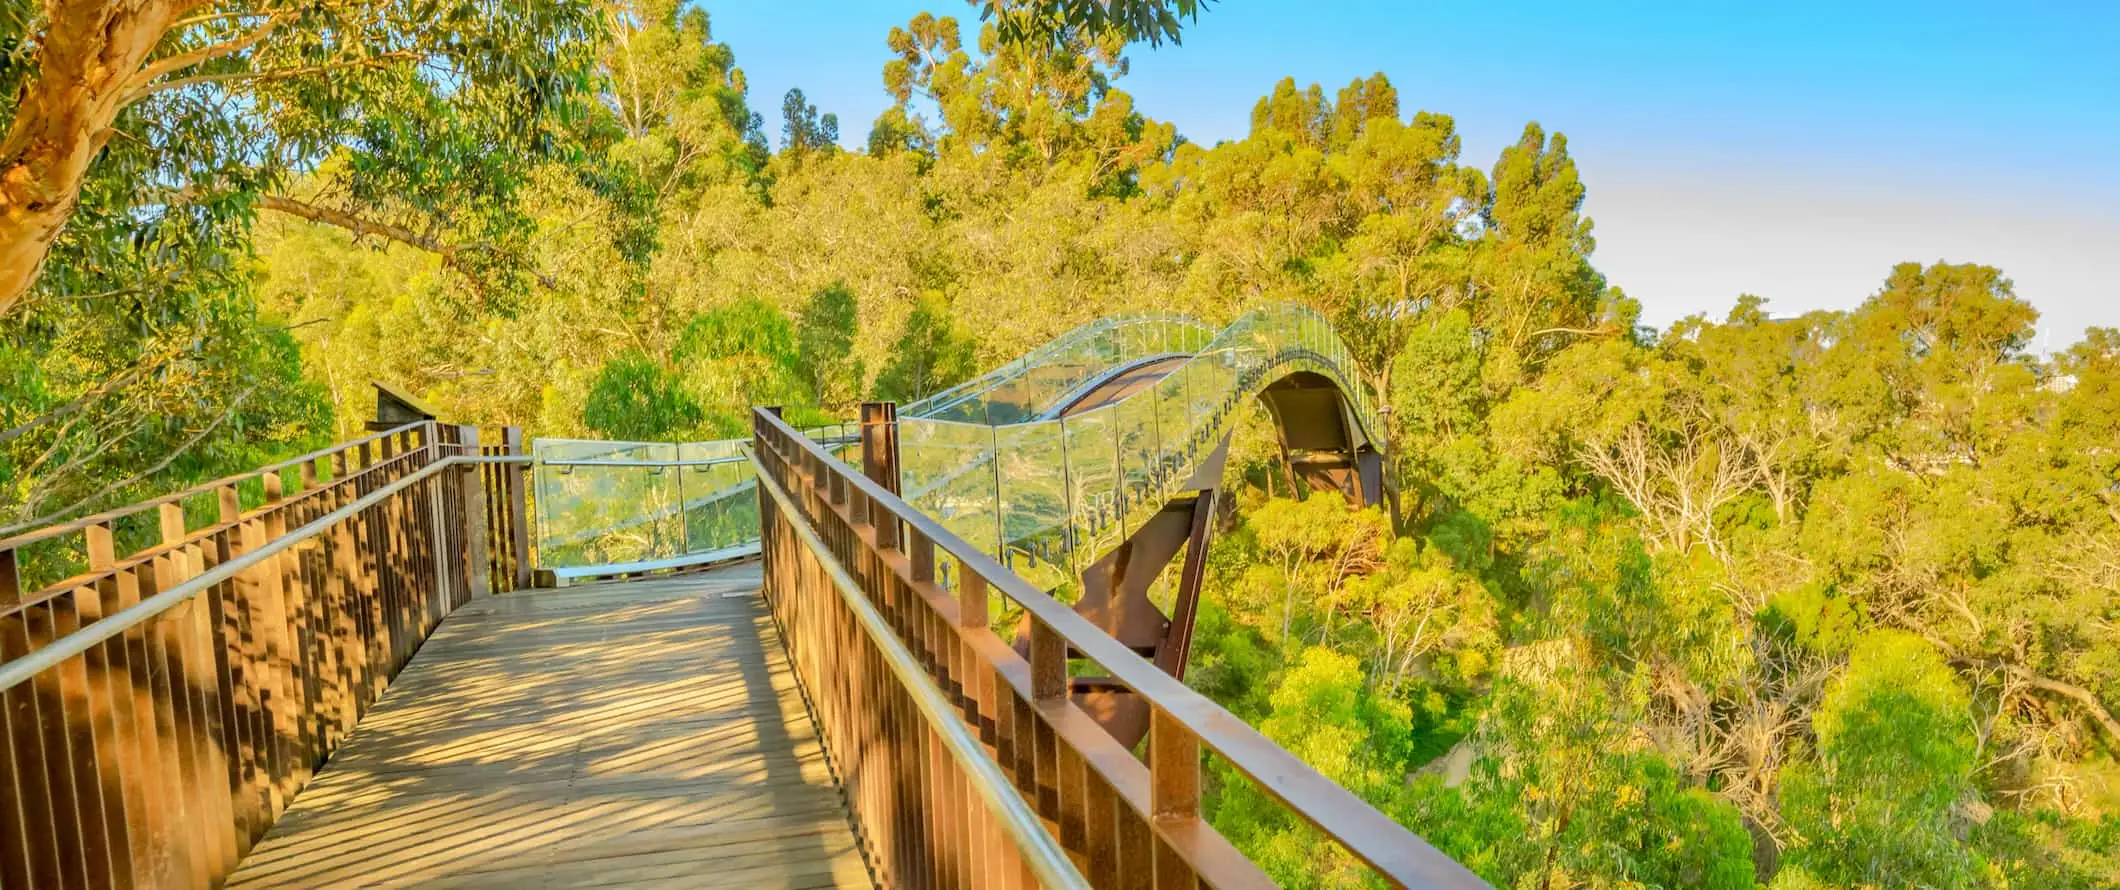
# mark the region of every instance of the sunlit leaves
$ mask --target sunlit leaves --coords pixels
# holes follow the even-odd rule
[[[974,0],[982,19],[995,21],[1003,38],[1036,47],[1047,47],[1058,41],[1069,31],[1116,31],[1131,39],[1157,45],[1165,41],[1179,43],[1181,27],[1196,18],[1213,0]]]
[[[1790,858],[1808,873],[1835,883],[1950,887],[1975,885],[1975,857],[1957,841],[1954,806],[1970,794],[1976,747],[1967,691],[1934,648],[1910,633],[1882,632],[1865,637],[1855,648],[1845,674],[1832,685],[1814,720],[1818,743],[1818,762],[1795,770],[1784,790],[1790,820],[1803,833]]]

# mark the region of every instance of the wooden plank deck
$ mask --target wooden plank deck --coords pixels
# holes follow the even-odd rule
[[[228,886],[505,886],[868,887],[872,884],[758,589],[761,575],[755,563],[694,575],[502,595],[470,603],[442,624],[327,765],[241,865]]]

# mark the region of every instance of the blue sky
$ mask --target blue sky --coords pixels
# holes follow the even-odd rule
[[[1777,3],[1407,2],[1390,4],[1221,0],[1185,30],[1183,46],[1133,50],[1131,74],[1119,82],[1141,110],[1202,144],[1243,137],[1252,105],[1283,75],[1331,89],[1381,70],[1399,90],[1403,108],[1447,113],[1458,121],[1466,161],[1486,168],[1532,119],[1567,135],[1589,191],[1586,212],[1596,221],[1598,267],[1645,306],[1648,321],[1659,325],[1698,311],[1719,317],[1741,292],[1766,296],[1776,314],[1852,306],[1874,291],[1897,260],[1982,262],[2001,267],[2042,314],[2042,347],[2062,349],[2092,325],[2120,327],[2120,3],[1991,2],[1835,3],[1783,0]],[[767,2],[706,3],[717,38],[731,43],[751,85],[752,101],[777,137],[780,97],[793,85],[842,121],[842,142],[857,146],[889,99],[880,85],[887,31],[923,9],[970,21],[977,12],[960,1]]]

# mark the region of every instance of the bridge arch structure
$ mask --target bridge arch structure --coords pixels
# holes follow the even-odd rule
[[[1252,399],[1266,406],[1293,484],[1339,495],[1360,506],[1382,497],[1381,423],[1358,379],[1348,350],[1326,320],[1303,307],[1273,306],[1251,311],[1219,331],[1185,318],[1162,316],[1104,320],[1078,329],[990,374],[899,411],[895,420],[898,467],[906,499],[1046,590],[1070,594],[1079,613],[1174,676],[1183,676],[1215,504],[1233,430]],[[1149,711],[1122,684],[1084,674],[1073,681],[1078,702],[1123,742],[1131,744],[1147,734]],[[1167,612],[1150,601],[1150,588],[1181,553],[1184,558]]]

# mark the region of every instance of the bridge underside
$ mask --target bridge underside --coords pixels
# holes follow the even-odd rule
[[[1188,654],[1220,479],[1229,444],[1226,438],[1200,464],[1186,494],[1164,504],[1128,538],[1082,571],[1077,612],[1167,673],[1182,679]],[[1300,371],[1269,384],[1257,395],[1273,418],[1291,486],[1343,497],[1359,507],[1382,502],[1382,457],[1359,431],[1337,384],[1318,374]],[[1148,734],[1149,707],[1123,686],[1101,676],[1075,676],[1071,682],[1076,703],[1124,745],[1133,746]],[[1077,393],[1052,413],[1063,418],[1114,404],[1142,392],[1185,365],[1189,356],[1160,356],[1121,369]],[[1182,552],[1184,560],[1169,616],[1149,600],[1150,587]],[[1019,630],[1015,648],[1028,654],[1029,628],[1027,623]]]
[[[760,571],[754,562],[701,574],[515,594],[472,601],[444,622],[229,881],[231,887],[387,885],[452,886],[703,886],[792,888],[872,886],[839,796],[759,591]]]

